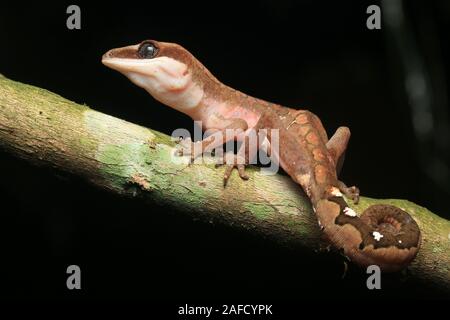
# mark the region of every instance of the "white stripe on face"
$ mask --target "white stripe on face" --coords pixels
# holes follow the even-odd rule
[[[163,56],[152,59],[134,59],[113,57],[111,58],[105,57],[102,61],[105,65],[120,72],[129,78],[132,82],[148,91],[154,98],[167,105],[182,112],[188,113],[198,105],[203,96],[203,89],[192,80],[192,76],[188,69],[187,65],[172,58]]]

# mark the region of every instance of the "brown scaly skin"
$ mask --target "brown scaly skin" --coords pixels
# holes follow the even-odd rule
[[[263,114],[258,124],[258,128],[279,128],[280,152],[280,164],[293,180],[300,184],[311,200],[318,219],[319,224],[330,241],[337,249],[342,249],[345,255],[361,266],[377,265],[384,271],[397,271],[408,265],[414,258],[418,251],[420,244],[420,231],[417,224],[409,214],[399,208],[388,205],[378,205],[369,207],[360,217],[347,215],[344,210],[349,207],[344,199],[336,190],[340,190],[348,197],[358,202],[359,191],[354,187],[348,188],[337,179],[336,167],[346,148],[350,133],[347,128],[341,127],[331,139],[327,140],[325,132],[318,118],[309,111],[283,108],[278,111]],[[373,232],[379,232],[383,237],[377,241]]]
[[[191,77],[191,83],[202,89],[202,94],[194,108],[181,110],[196,120],[202,120],[204,129],[222,133],[227,129],[241,129],[246,133],[253,129],[279,129],[279,152],[275,157],[283,168],[303,189],[311,200],[321,228],[332,244],[359,266],[377,265],[384,271],[397,271],[408,265],[415,257],[419,248],[421,239],[419,227],[409,214],[397,207],[386,205],[378,205],[370,207],[359,217],[349,208],[342,194],[356,202],[359,196],[359,190],[355,187],[348,188],[337,177],[343,162],[344,155],[350,135],[349,129],[341,126],[329,140],[319,118],[307,110],[297,110],[274,104],[248,96],[221,83],[193,56],[180,45],[149,40],[141,44],[112,50],[104,55],[103,63],[129,76],[121,65],[117,66],[109,63],[111,58],[140,60],[145,59],[138,51],[146,42],[157,48],[157,53],[150,58],[167,57],[182,63],[186,68],[182,75]],[[201,142],[200,152],[191,152],[192,159],[222,144],[209,137]],[[232,163],[227,163],[224,180],[225,184],[233,168],[237,167],[242,178],[247,179],[243,164],[236,164],[237,156]],[[135,83],[148,90],[158,100],[163,100],[159,93],[154,93],[141,83]],[[230,138],[242,140],[246,134]],[[189,141],[188,148],[183,149],[185,154],[192,146]],[[176,88],[180,92],[193,89]],[[170,105],[177,109],[179,101]],[[146,77],[145,72],[138,77]],[[272,137],[267,136],[269,143]],[[169,94],[177,95],[174,91]],[[246,155],[247,159],[253,155]]]

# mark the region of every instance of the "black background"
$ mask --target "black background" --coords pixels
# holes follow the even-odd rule
[[[309,109],[319,116],[330,135],[339,125],[348,125],[353,133],[342,175],[343,181],[360,186],[363,195],[382,198],[405,198],[424,206],[444,217],[450,218],[449,191],[436,183],[427,175],[420,148],[412,126],[410,104],[405,90],[402,60],[388,29],[370,30],[366,28],[366,6],[379,2],[266,0],[254,3],[224,2],[191,3],[121,2],[79,2],[82,14],[82,30],[67,30],[66,23],[68,2],[54,3],[2,3],[0,14],[0,72],[12,79],[45,88],[79,103],[85,103],[99,111],[170,134],[176,127],[192,128],[191,119],[158,103],[120,74],[104,67],[100,61],[101,55],[109,49],[151,39],[179,43],[189,50],[223,82],[250,95],[289,106]],[[323,255],[311,257],[284,248],[246,232],[192,221],[168,208],[155,205],[149,207],[138,201],[118,198],[62,173],[34,167],[1,152],[0,190],[1,210],[0,238],[1,262],[1,296],[7,298],[53,299],[149,299],[170,302],[172,306],[197,301],[224,303],[237,300],[262,303],[283,300],[301,301],[305,298],[374,298],[443,297],[439,291],[406,278],[403,273],[383,276],[382,291],[367,291],[364,272],[352,267],[344,278],[342,260]],[[439,65],[438,75],[448,76],[450,6],[444,1],[414,1],[405,6],[405,16],[410,22],[409,27],[432,80],[436,78],[432,66]],[[78,264],[82,271],[82,291],[70,291],[65,288],[66,266]],[[450,88],[441,80],[439,93],[432,87],[435,96],[446,96]],[[433,151],[433,155],[448,159],[448,147]],[[421,20],[433,25],[432,29],[422,28]]]

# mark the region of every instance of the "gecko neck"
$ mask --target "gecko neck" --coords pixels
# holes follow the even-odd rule
[[[211,75],[211,77],[208,76],[202,77],[200,85],[203,89],[203,96],[196,108],[187,114],[195,120],[206,120],[213,113],[227,115],[234,117],[233,115],[237,113],[245,120],[249,122],[250,127],[253,119],[257,120],[268,108],[273,107],[271,103],[248,95],[240,91],[234,89],[222,83]],[[246,119],[246,113],[248,117],[252,119]]]

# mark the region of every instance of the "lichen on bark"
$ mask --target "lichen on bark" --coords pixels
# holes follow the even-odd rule
[[[254,231],[300,251],[315,252],[324,243],[309,201],[299,187],[286,176],[278,175],[269,176],[263,175],[255,168],[248,169],[250,181],[242,181],[234,173],[225,189],[222,183],[223,169],[215,169],[213,165],[188,165],[186,161],[172,161],[175,143],[166,135],[99,112],[67,100],[49,91],[13,81],[0,76],[0,145],[5,151],[39,166],[48,166],[72,173],[99,187],[121,195],[143,198],[176,209],[197,219],[217,222]],[[359,205],[351,205],[356,212],[360,213],[371,204],[389,203],[404,208],[416,219],[422,232],[422,247],[413,263],[408,267],[410,276],[433,284],[450,292],[450,222],[409,201],[388,199],[381,200],[362,197]]]

